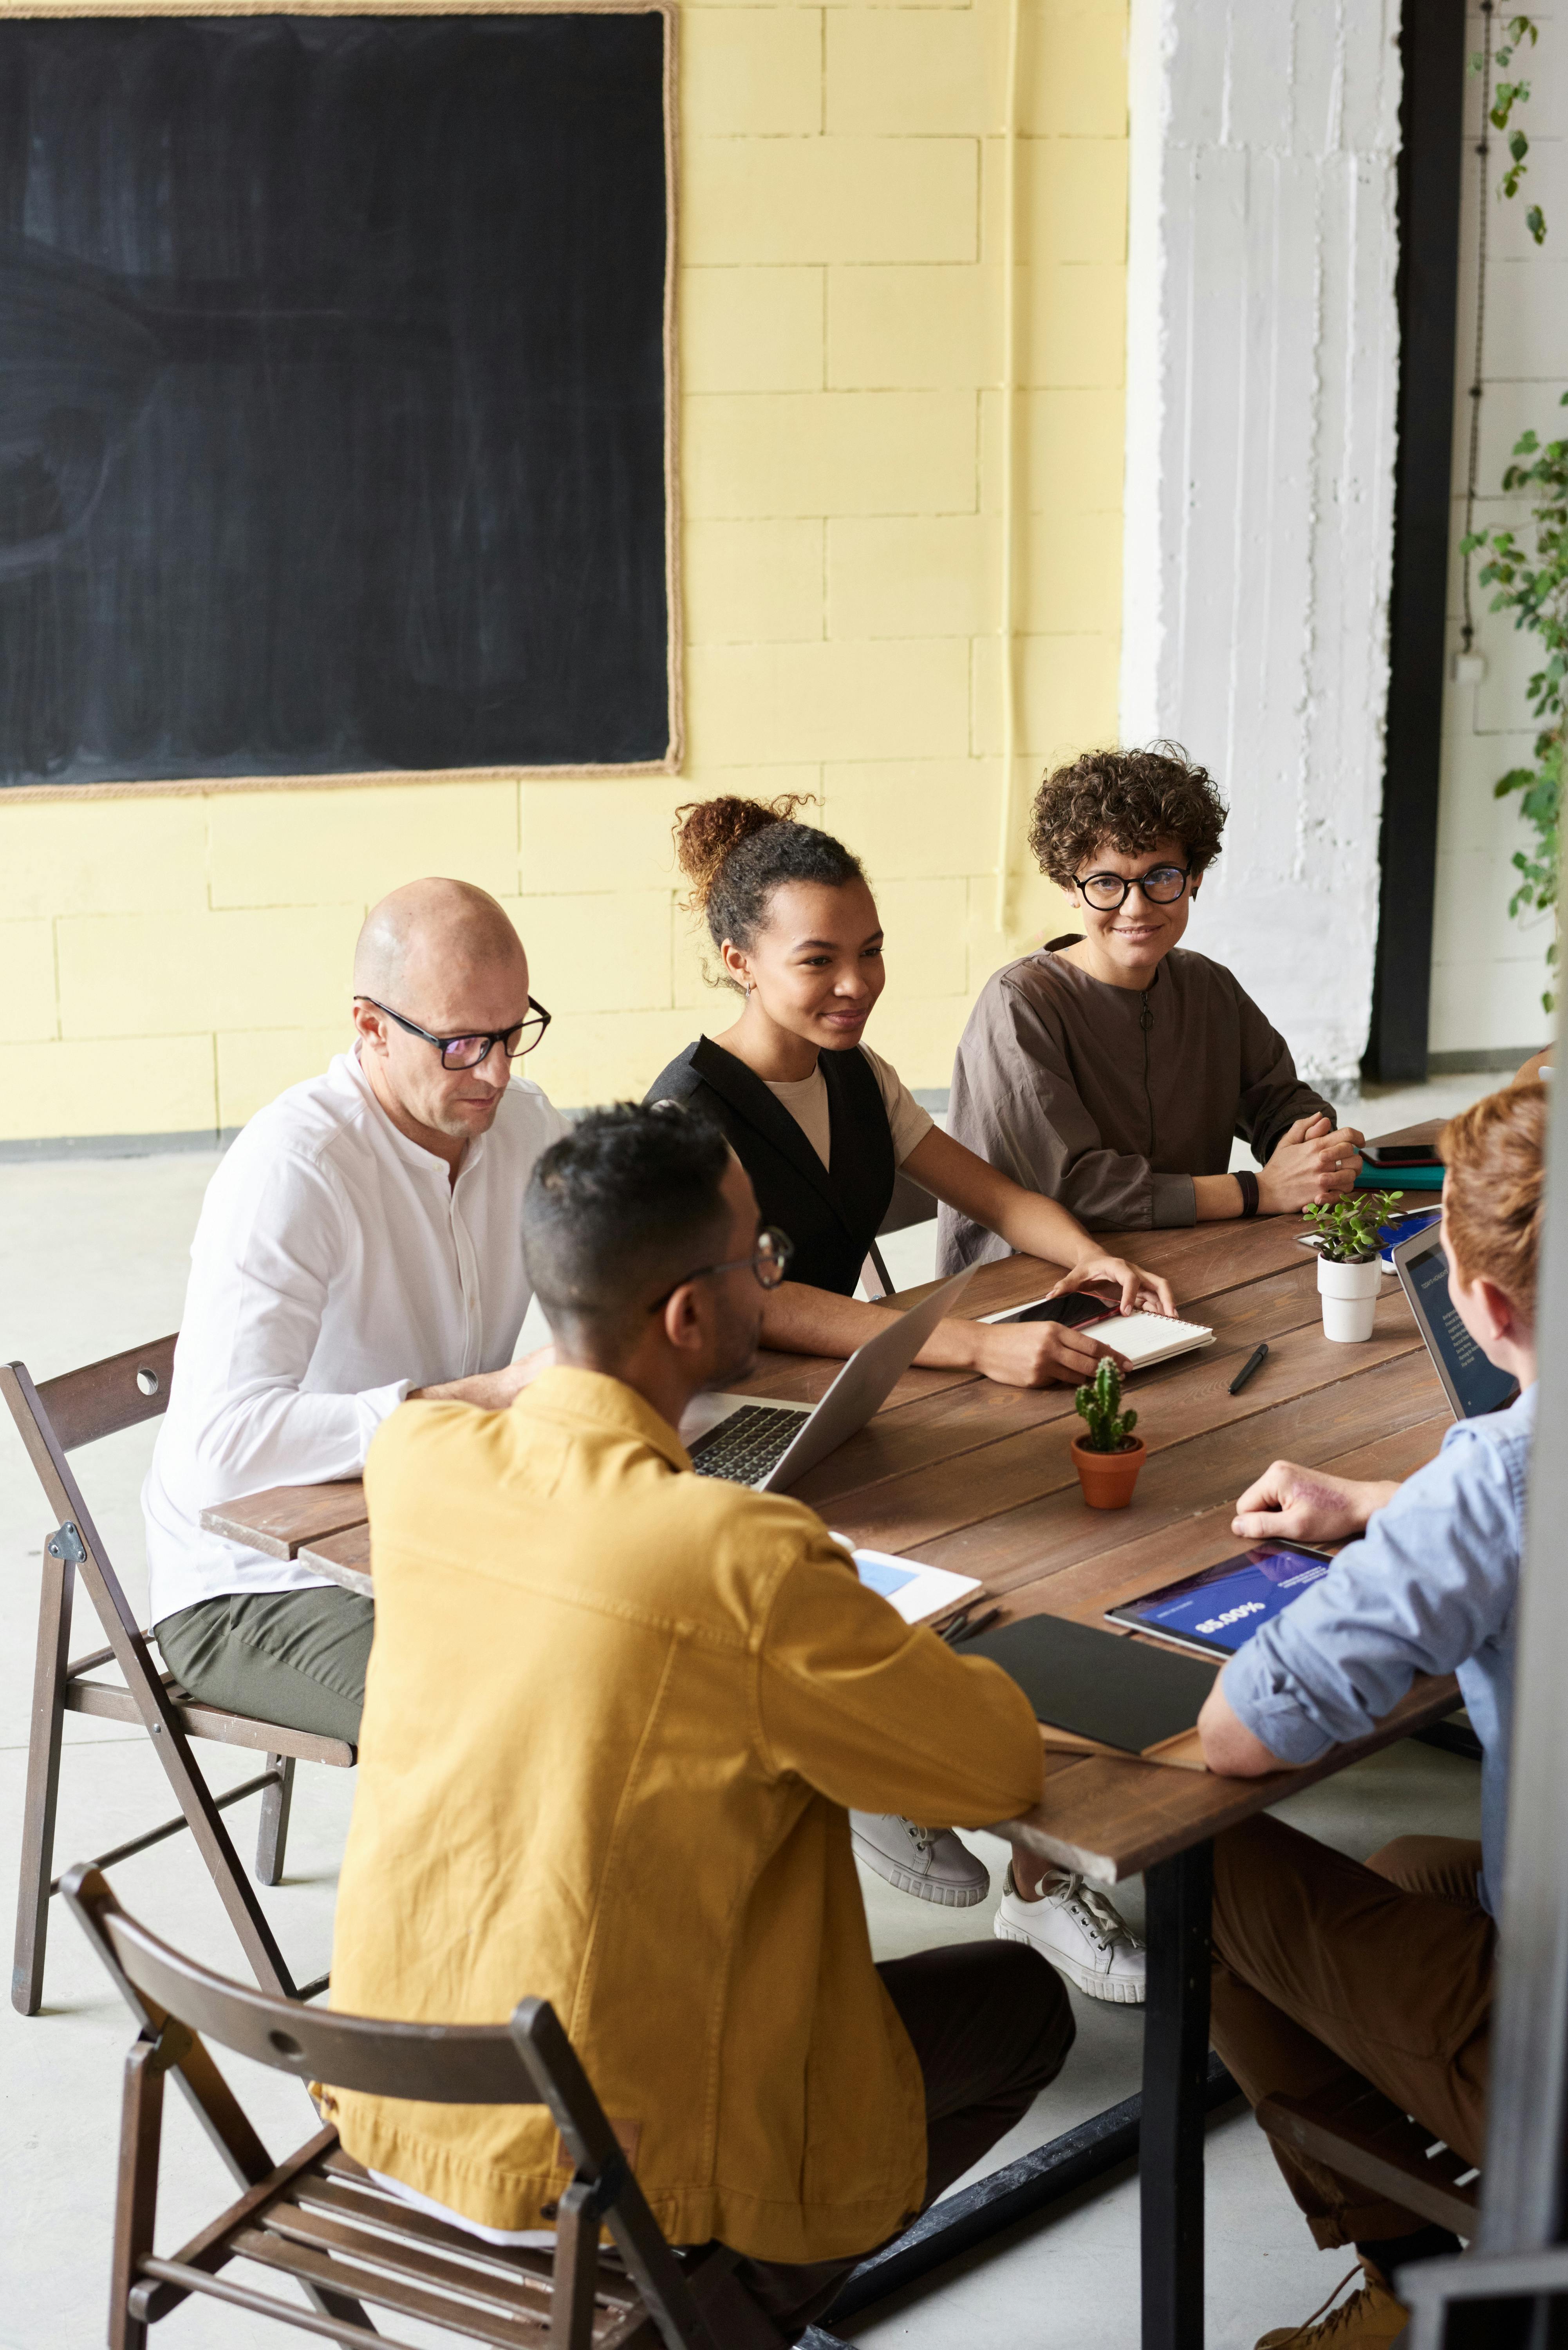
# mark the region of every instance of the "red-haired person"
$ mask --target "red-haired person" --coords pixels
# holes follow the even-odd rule
[[[1534,1301],[1541,1227],[1547,1090],[1531,1081],[1490,1096],[1449,1122],[1438,1145],[1446,1163],[1442,1232],[1452,1305],[1477,1345],[1521,1390],[1511,1407],[1449,1429],[1438,1457],[1399,1484],[1361,1482],[1278,1461],[1241,1498],[1233,1529],[1241,1538],[1326,1541],[1361,1534],[1291,1607],[1267,1623],[1227,1664],[1199,1722],[1210,1770],[1244,1777],[1313,1761],[1333,1745],[1366,1734],[1421,1673],[1455,1673],[1484,1753],[1480,1842],[1426,1835],[1397,1838],[1364,1866],[1263,1814],[1215,1840],[1213,2043],[1251,2100],[1371,2083],[1471,2163],[1482,2158],[1497,1901],[1501,1890],[1520,1568],[1536,1393]],[[1258,2348],[1363,2350],[1397,2339],[1407,2321],[1392,2282],[1399,2268],[1459,2246],[1441,2228],[1275,2142],[1274,2154],[1320,2247],[1354,2246],[1362,2265],[1358,2292],[1323,2322],[1268,2333]]]
[[[1180,945],[1205,874],[1218,856],[1227,811],[1208,773],[1168,743],[1143,749],[1092,751],[1046,776],[1033,800],[1029,844],[1043,873],[1065,891],[1082,925],[992,974],[979,995],[955,1055],[949,1123],[950,1134],[1017,1183],[1056,1199],[1091,1230],[1137,1230],[1295,1211],[1353,1187],[1362,1135],[1339,1126],[1332,1104],[1299,1078],[1289,1047],[1227,968]],[[940,1264],[946,1273],[1001,1253],[981,1222],[944,1208],[940,1220]],[[1259,1169],[1229,1172],[1233,1139],[1249,1143]]]
[[[738,1017],[715,1038],[700,1037],[659,1074],[647,1097],[698,1107],[721,1126],[753,1181],[764,1222],[781,1228],[792,1241],[791,1277],[766,1296],[763,1331],[768,1347],[847,1357],[888,1318],[853,1295],[900,1170],[944,1203],[998,1235],[998,1245],[1068,1267],[1058,1289],[1094,1289],[1114,1306],[1174,1310],[1166,1282],[1098,1248],[1075,1217],[1054,1201],[1020,1186],[940,1130],[888,1064],[862,1041],[886,981],[882,919],[857,858],[829,834],[793,819],[800,795],[766,804],[729,795],[681,809],[677,852],[718,953],[722,979],[742,1000]],[[1143,1999],[1145,1953],[1105,1897],[1070,1873],[1050,1873],[1033,1894],[1010,1875],[997,1931],[1032,1943],[1089,1996],[1131,2003]],[[1003,1326],[952,1318],[940,1323],[916,1359],[922,1367],[962,1367],[1023,1387],[1085,1379],[1106,1347],[1064,1326],[1039,1323]],[[982,1900],[990,1884],[984,1866],[951,1834],[855,1813],[852,1821],[858,1856],[899,1888],[950,1907]]]

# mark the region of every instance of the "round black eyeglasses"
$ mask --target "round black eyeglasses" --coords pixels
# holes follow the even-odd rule
[[[1097,910],[1111,911],[1118,910],[1136,886],[1151,903],[1167,904],[1179,900],[1187,888],[1191,870],[1190,866],[1160,865],[1131,879],[1108,872],[1095,873],[1077,880],[1075,885],[1086,902]]]
[[[500,1046],[508,1062],[528,1053],[539,1044],[551,1020],[552,1014],[530,996],[526,1018],[507,1031],[445,1037],[434,1035],[376,1000],[362,995],[354,1000],[369,1003],[410,1034],[439,1049],[444,1068],[461,1070],[475,1068],[486,1059],[493,1046]]]
[[[648,1309],[650,1313],[662,1307],[680,1286],[704,1277],[749,1265],[758,1284],[766,1291],[773,1291],[784,1281],[794,1247],[788,1236],[777,1228],[765,1227],[759,1231],[753,1251],[748,1256],[699,1267],[684,1275],[650,1304]]]

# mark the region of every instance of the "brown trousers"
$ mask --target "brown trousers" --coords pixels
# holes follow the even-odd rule
[[[1305,2096],[1361,2076],[1471,2162],[1480,2164],[1483,2145],[1495,1929],[1474,1892],[1480,1845],[1449,1837],[1397,1838],[1363,1866],[1276,1820],[1261,1815],[1218,1837],[1214,1846],[1212,2043],[1252,2105],[1270,2093]],[[1321,2248],[1397,2238],[1426,2225],[1419,2216],[1276,2144],[1274,2156]]]
[[[1024,2116],[1036,2095],[1056,2076],[1073,2043],[1075,2026],[1064,1981],[1037,1953],[1023,1945],[992,1942],[949,1945],[883,1963],[877,1969],[921,2064],[927,2107],[928,2162],[924,2208],[933,2201]],[[799,2265],[742,2260],[733,2273],[751,2306],[749,2313],[713,2305],[715,2318],[724,2317],[727,2339],[744,2345],[790,2344],[827,2307],[861,2256]]]

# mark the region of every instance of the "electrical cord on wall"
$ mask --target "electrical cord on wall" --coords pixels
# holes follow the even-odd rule
[[[1016,454],[1016,241],[1018,149],[1017,120],[1022,0],[1009,0],[1004,108],[1002,276],[1002,327],[999,650],[1002,764],[995,912],[997,927],[1004,941],[1008,934],[1011,902],[1011,873],[1018,723],[1018,702],[1015,655],[1015,564],[1014,523]]]
[[[1479,463],[1484,340],[1488,217],[1489,127],[1491,100],[1493,0],[1481,0],[1483,35],[1480,136],[1475,151],[1479,161],[1480,198],[1478,229],[1474,352],[1469,396],[1470,400],[1465,515],[1465,538],[1473,535]],[[1467,551],[1462,557],[1462,650],[1469,654],[1476,633],[1471,601],[1471,555]]]

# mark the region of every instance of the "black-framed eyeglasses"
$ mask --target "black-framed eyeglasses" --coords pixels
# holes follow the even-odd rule
[[[777,1228],[764,1227],[759,1232],[753,1251],[745,1256],[697,1268],[684,1275],[650,1304],[648,1310],[651,1313],[663,1306],[680,1286],[699,1279],[749,1265],[758,1284],[766,1291],[774,1290],[784,1281],[794,1247],[789,1237]]]
[[[354,1000],[369,1003],[410,1034],[440,1050],[442,1066],[450,1069],[470,1069],[482,1065],[493,1046],[500,1046],[508,1061],[527,1054],[538,1045],[551,1021],[552,1014],[530,996],[526,1018],[507,1031],[452,1036],[435,1035],[397,1012],[366,995]]]
[[[1147,901],[1166,905],[1179,900],[1187,889],[1191,871],[1190,866],[1159,865],[1130,879],[1110,872],[1095,873],[1078,879],[1075,885],[1086,902],[1097,910],[1118,910],[1134,887],[1140,889]]]

